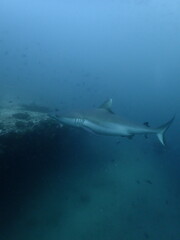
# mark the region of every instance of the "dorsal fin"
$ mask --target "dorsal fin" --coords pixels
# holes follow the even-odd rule
[[[99,106],[100,109],[104,109],[113,114],[113,111],[111,110],[112,104],[112,98],[109,99],[104,102],[104,103]]]

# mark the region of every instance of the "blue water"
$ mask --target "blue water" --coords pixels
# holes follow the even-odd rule
[[[155,127],[165,123],[175,114],[175,120],[166,135],[167,145],[164,149],[154,135],[146,139],[142,136],[138,136],[131,140],[123,138],[103,137],[76,130],[69,131],[62,136],[63,143],[49,155],[36,156],[32,158],[15,156],[6,166],[2,158],[0,162],[1,173],[0,190],[0,240],[90,240],[117,240],[121,239],[132,240],[149,239],[180,240],[180,151],[179,147],[180,117],[180,70],[179,66],[180,56],[180,2],[176,0],[90,0],[78,1],[66,0],[0,0],[0,105],[10,101],[14,103],[35,103],[52,108],[58,108],[60,112],[82,110],[98,106],[110,96],[113,100],[113,112],[140,123],[147,121]]]

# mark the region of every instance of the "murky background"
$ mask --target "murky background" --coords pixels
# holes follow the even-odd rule
[[[120,138],[98,136],[75,129],[63,131],[57,142],[50,141],[44,145],[36,145],[36,152],[32,141],[32,151],[23,150],[5,159],[1,159],[0,168],[0,239],[5,240],[60,240],[98,240],[121,239],[132,240],[147,239],[180,240],[180,175],[179,125],[180,101],[180,47],[180,2],[176,0],[168,1],[156,0],[105,0],[63,1],[35,0],[0,0],[0,107],[19,104],[39,104],[53,109],[58,108],[59,112],[86,109],[98,106],[110,96],[113,100],[113,112],[140,123],[149,121],[150,125],[156,127],[167,121],[176,113],[176,119],[166,135],[167,147],[163,148],[155,137],[151,135],[147,140],[142,136],[138,136],[131,140]],[[51,148],[49,152],[45,152],[44,146]],[[14,148],[12,143],[8,149]]]

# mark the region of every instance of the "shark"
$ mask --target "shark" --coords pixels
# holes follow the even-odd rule
[[[165,134],[168,129],[174,120],[175,116],[172,117],[169,121],[162,125],[156,128],[150,127],[148,121],[143,124],[138,124],[125,119],[120,116],[116,115],[112,110],[112,97],[98,107],[88,111],[71,113],[71,114],[63,116],[58,116],[54,117],[60,124],[62,128],[64,125],[83,129],[99,135],[114,136],[128,137],[130,140],[134,136],[140,134],[146,136],[150,134],[155,134],[159,140],[162,145],[165,146]]]

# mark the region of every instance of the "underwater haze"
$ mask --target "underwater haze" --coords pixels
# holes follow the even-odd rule
[[[62,136],[65,144],[45,158],[36,156],[27,163],[22,159],[16,162],[11,161],[11,170],[0,182],[0,214],[0,240],[138,240],[180,240],[180,123],[180,0],[65,0],[0,0],[0,108],[9,104],[35,104],[47,107],[53,111],[57,109],[62,114],[72,111],[96,108],[109,98],[113,99],[113,112],[141,124],[148,121],[151,126],[156,127],[168,121],[175,115],[175,120],[166,133],[167,146],[161,146],[156,136],[136,136],[132,139],[93,135],[92,133],[70,128],[68,133]],[[0,158],[0,173],[3,168]]]

